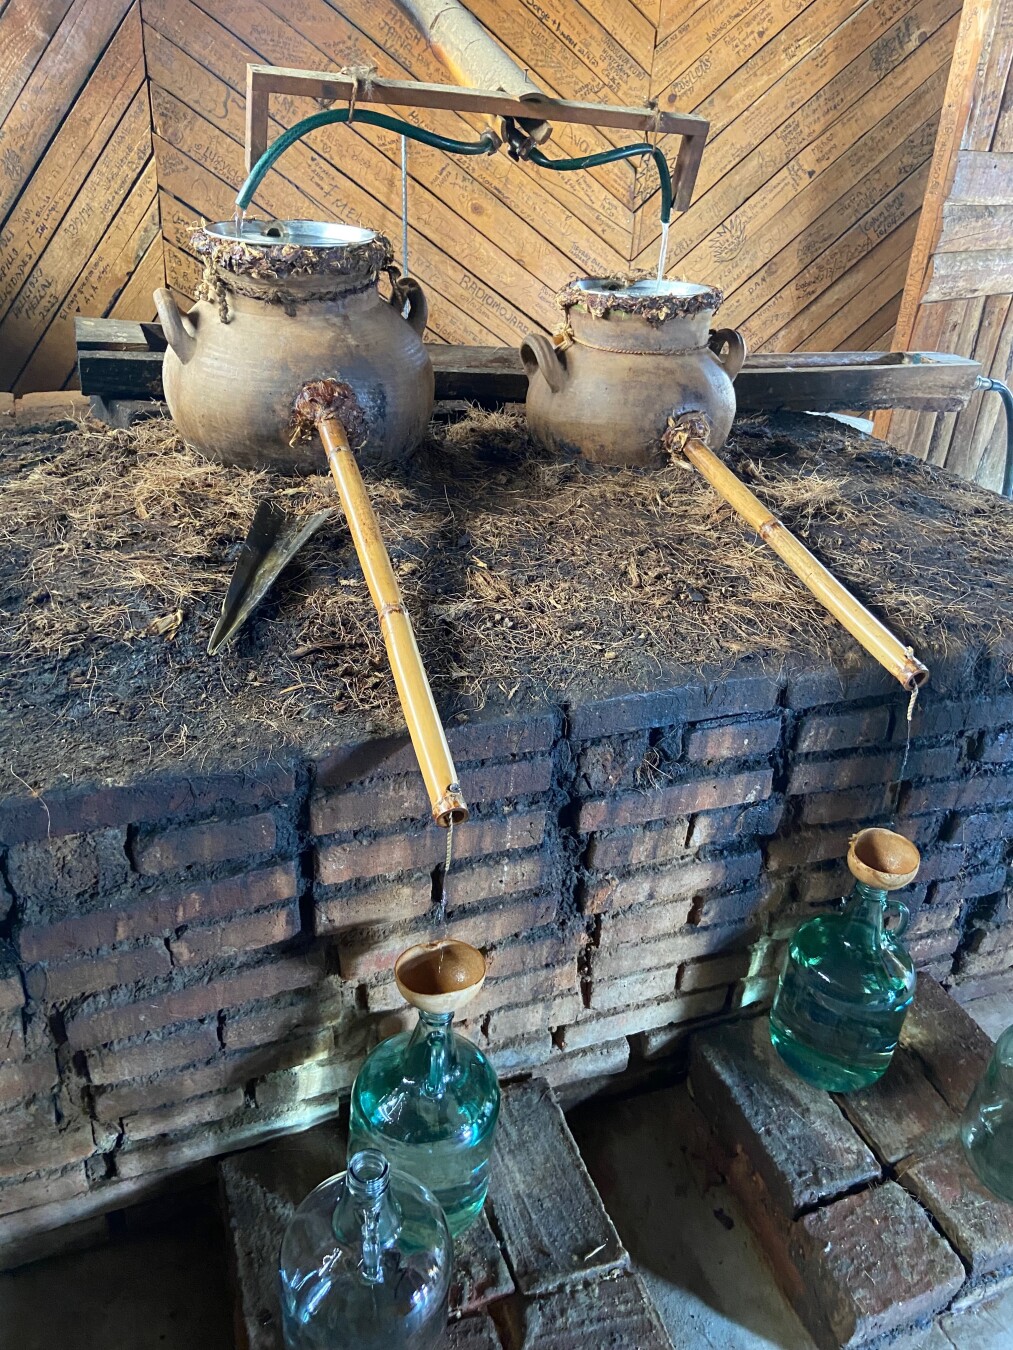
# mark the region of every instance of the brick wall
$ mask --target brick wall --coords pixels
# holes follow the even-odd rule
[[[456,858],[447,889],[449,931],[487,949],[490,977],[466,1024],[505,1075],[535,1069],[560,1086],[672,1052],[690,1028],[769,1000],[784,941],[799,918],[836,900],[848,885],[843,859],[849,833],[864,822],[895,823],[923,849],[923,870],[906,897],[912,908],[911,945],[919,964],[970,997],[1008,981],[1013,961],[1008,887],[1013,796],[1013,694],[967,662],[947,680],[939,667],[916,712],[905,784],[899,787],[907,698],[875,668],[847,679],[830,669],[778,677],[747,671],[722,680],[457,724],[450,736],[474,820],[456,833]],[[406,1020],[390,972],[396,953],[431,933],[445,837],[431,825],[409,746],[381,739],[247,771],[155,780],[0,802],[0,1253],[16,1253],[34,1232],[124,1204],[206,1157],[334,1113],[369,1045]]]

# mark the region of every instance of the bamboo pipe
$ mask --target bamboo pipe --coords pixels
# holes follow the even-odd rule
[[[457,774],[416,641],[414,633],[374,512],[342,422],[334,414],[321,416],[316,424],[371,597],[378,612],[381,629],[397,691],[437,824],[445,828],[468,820],[469,813],[457,780]]]
[[[929,677],[929,670],[828,570],[718,457],[698,436],[681,432],[675,427],[674,439],[692,465],[736,512],[757,531],[765,543],[782,559],[809,590],[878,662],[909,692],[926,683]]]

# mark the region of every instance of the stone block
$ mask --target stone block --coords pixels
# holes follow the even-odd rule
[[[992,1042],[970,1015],[932,978],[919,974],[915,999],[902,1027],[900,1044],[914,1053],[923,1064],[928,1078],[954,1112],[962,1112],[973,1090],[988,1064],[992,1050]]]
[[[920,1060],[909,1050],[899,1046],[884,1077],[870,1087],[837,1097],[838,1104],[882,1162],[894,1166],[914,1154],[927,1152],[955,1132],[958,1118],[927,1078]]]
[[[504,1092],[497,1132],[489,1198],[496,1225],[519,1289],[528,1296],[558,1290],[576,1275],[589,1279],[628,1266],[628,1257],[592,1183],[562,1113],[546,1080],[538,1078],[514,1085]]]
[[[838,1200],[803,1217],[792,1227],[790,1254],[801,1278],[802,1294],[798,1311],[820,1346],[826,1350],[851,1350],[931,1317],[946,1307],[964,1282],[963,1265],[916,1202],[894,1181]]]
[[[766,1018],[701,1031],[692,1039],[690,1081],[696,1104],[729,1154],[740,1149],[765,1184],[774,1205],[786,1220],[880,1177],[879,1164],[830,1097],[794,1076],[780,1060],[770,1043]]]
[[[959,1138],[919,1158],[900,1173],[899,1181],[930,1214],[964,1262],[971,1283],[976,1284],[985,1278],[1013,1271],[1013,1205],[996,1198],[981,1183],[965,1159]]]
[[[552,1294],[509,1309],[511,1345],[519,1350],[607,1350],[672,1350],[673,1344],[639,1277],[628,1273],[614,1279],[591,1283],[572,1283]]]

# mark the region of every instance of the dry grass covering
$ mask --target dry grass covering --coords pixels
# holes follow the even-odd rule
[[[217,466],[185,449],[168,423],[152,422],[126,433],[88,425],[63,434],[41,431],[0,436],[0,653],[5,663],[5,720],[24,727],[11,756],[14,772],[34,785],[168,762],[234,763],[258,749],[297,742],[307,748],[400,721],[375,618],[345,527],[338,516],[311,541],[231,648],[215,659],[203,652],[257,502],[272,494],[297,514],[335,505],[329,479],[292,480]],[[749,653],[774,663],[791,652],[850,654],[852,645],[785,568],[687,466],[620,472],[546,459],[530,445],[517,418],[479,413],[447,429],[395,472],[370,472],[368,482],[442,704],[655,684],[676,667],[731,663]],[[1013,622],[1004,603],[1013,555],[1013,509],[999,499],[821,420],[795,417],[740,424],[725,454],[731,466],[925,660],[955,642],[1005,649],[1013,644]]]

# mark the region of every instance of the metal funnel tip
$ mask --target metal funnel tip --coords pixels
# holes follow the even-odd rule
[[[398,957],[394,969],[398,990],[407,1002],[423,1011],[438,1013],[455,1012],[473,999],[481,989],[486,976],[486,959],[479,950],[462,941],[447,939],[411,947]]]

